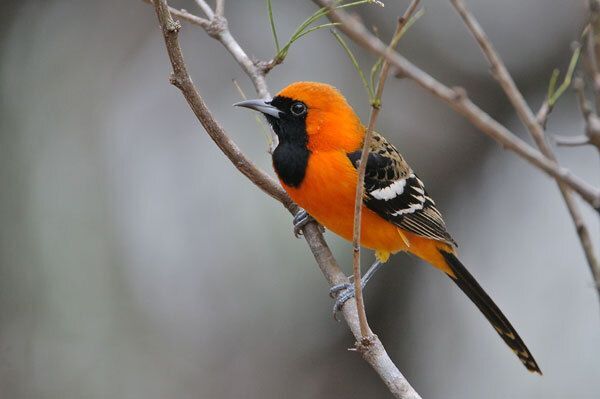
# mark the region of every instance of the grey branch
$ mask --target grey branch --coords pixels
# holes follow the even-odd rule
[[[189,76],[178,39],[178,33],[181,27],[179,23],[173,20],[166,0],[155,0],[154,5],[173,70],[170,80],[183,94],[190,107],[208,134],[239,171],[266,193],[280,202],[294,215],[299,209],[276,182],[247,159],[214,118]],[[378,337],[373,335],[367,346],[358,345],[358,349],[365,361],[375,370],[394,396],[401,399],[419,399],[420,397],[393,363]],[[339,267],[325,241],[317,225],[310,223],[303,228],[303,234],[323,274],[331,286],[350,282]],[[347,301],[341,309],[348,325],[356,339],[360,341],[361,335],[355,301]],[[264,92],[268,93],[265,83]],[[252,76],[246,71],[253,81]]]
[[[225,0],[216,0],[215,10],[215,14],[218,16],[223,16],[224,14],[224,8]]]
[[[209,19],[213,19],[214,17],[214,13],[210,6],[203,0],[195,0],[195,1],[198,6],[208,18]]]
[[[381,108],[381,101],[386,80],[389,73],[390,65],[388,61],[384,60],[381,70],[375,96],[371,100],[371,111],[367,128],[364,135],[363,144],[357,175],[357,183],[354,204],[353,239],[352,243],[353,249],[353,270],[355,294],[355,300],[358,311],[359,319],[361,330],[362,342],[368,342],[369,336],[373,334],[368,324],[363,300],[360,267],[361,218],[364,190],[364,180],[372,135],[376,125],[378,116]],[[396,29],[389,44],[389,50],[393,50],[403,28],[416,10],[420,0],[413,0],[405,12],[403,16],[399,18]]]
[[[218,13],[213,12],[206,2],[201,0],[197,0],[198,5],[210,19],[206,19],[199,17],[184,10],[179,10],[169,6],[169,10],[171,14],[190,23],[201,27],[212,37],[219,41],[229,52],[250,78],[259,96],[264,99],[271,97],[267,88],[264,74],[258,64],[252,61],[231,34],[228,28],[227,20]],[[152,4],[153,0],[142,0],[148,3]]]
[[[369,32],[362,22],[340,9],[333,9],[334,2],[330,0],[311,0],[320,6],[329,8],[328,18],[332,21],[340,24],[337,28],[343,32],[357,44],[369,51],[388,60],[392,66],[398,69],[401,76],[412,80],[424,89],[445,102],[455,111],[464,117],[481,131],[502,145],[505,149],[509,149],[542,171],[566,184],[594,208],[600,212],[600,190],[574,175],[567,169],[545,156],[539,151],[529,145],[491,117],[469,99],[464,88],[449,88],[410,62],[396,51],[387,52],[387,46],[373,34]]]
[[[450,0],[462,18],[465,24],[475,38],[490,66],[493,75],[500,85],[516,111],[519,118],[526,127],[543,155],[552,161],[557,163],[557,159],[546,139],[543,128],[519,90],[504,63],[484,31],[476,19],[468,9],[462,0]],[[584,222],[583,217],[572,191],[568,185],[556,178],[557,184],[573,222],[598,290],[600,295],[600,265],[596,256],[588,228]]]
[[[596,113],[592,109],[585,95],[583,79],[578,77],[575,80],[573,85],[576,92],[580,110],[585,121],[585,129],[586,141],[581,144],[590,144],[595,146],[600,152],[600,119]],[[557,144],[574,146],[575,140],[571,139],[570,141],[556,138]]]
[[[188,22],[201,27],[205,30],[207,34],[221,43],[233,57],[253,83],[257,93],[260,98],[267,99],[271,97],[266,84],[265,75],[271,70],[260,66],[268,63],[260,63],[252,61],[239,44],[231,34],[228,28],[228,23],[222,14],[224,4],[224,0],[217,1],[218,10],[214,12],[206,2],[202,0],[196,0],[196,2],[201,9],[210,19],[205,19],[192,14],[185,10],[179,10],[172,7],[168,7],[170,13]],[[278,139],[275,134],[271,131],[271,147],[268,152],[272,152],[277,145]],[[142,0],[152,5],[153,0]]]
[[[588,60],[590,65],[592,81],[593,81],[593,89],[595,96],[596,112],[600,114],[600,70],[598,64],[598,25],[600,22],[600,1],[596,0],[588,0],[590,16],[586,44],[586,51]]]

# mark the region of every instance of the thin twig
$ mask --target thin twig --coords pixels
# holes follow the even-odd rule
[[[203,0],[195,0],[196,3],[208,19],[212,20],[213,19],[215,14],[214,13],[210,6]]]
[[[586,40],[586,48],[588,59],[590,64],[591,72],[594,84],[594,88],[600,90],[600,72],[599,70],[595,52],[595,36],[594,23],[589,23]]]
[[[213,12],[209,5],[205,1],[197,0],[198,4],[207,15],[212,15],[211,19],[207,20],[190,13],[184,10],[178,10],[169,6],[170,13],[204,29],[208,35],[220,42],[234,58],[251,80],[259,97],[263,99],[268,99],[271,97],[266,84],[265,76],[272,68],[266,69],[261,67],[259,62],[253,62],[229,31],[227,19],[223,15]],[[276,147],[278,142],[277,136],[270,130],[269,151],[271,154]],[[154,0],[142,0],[152,5]]]
[[[542,154],[552,161],[557,163],[557,159],[547,141],[542,127],[513,80],[504,63],[480,25],[476,19],[468,9],[462,0],[450,0],[462,18],[465,24],[475,38],[490,65],[493,74],[509,99],[521,121],[527,128]],[[583,220],[583,216],[576,202],[570,187],[559,179],[555,179],[574,224],[599,293],[600,295],[600,266],[594,250],[589,231]],[[567,72],[567,77],[571,75],[575,64],[572,60],[570,72]],[[549,102],[550,106],[556,101],[550,98]],[[574,58],[578,58],[578,52],[576,48]],[[559,89],[554,94],[559,96]]]
[[[190,13],[184,10],[179,10],[169,6],[169,12],[175,16],[193,24],[201,27],[212,37],[219,41],[229,52],[250,78],[259,96],[264,99],[270,98],[265,79],[265,75],[261,69],[250,58],[241,47],[229,31],[226,19],[222,17],[218,16],[211,20],[207,20]],[[153,0],[141,0],[147,3],[153,4]]]
[[[571,85],[572,78],[581,53],[581,45],[577,42],[573,42],[573,52],[567,71],[561,84],[556,88],[557,79],[560,73],[558,69],[554,69],[552,73],[548,88],[548,92],[545,100],[536,115],[536,119],[539,125],[545,130],[547,125],[548,117],[553,110],[558,100]]]
[[[598,51],[597,53],[598,44],[597,29],[600,22],[600,2],[597,0],[589,0],[589,5],[590,15],[587,34],[586,52],[587,54],[592,76],[593,85],[593,89],[595,97],[595,105],[596,113],[600,113],[600,68],[598,64]]]
[[[563,81],[556,90],[550,91],[548,97],[548,101],[551,107],[553,107],[562,95],[571,85],[573,75],[578,62],[581,51],[581,44],[578,42],[573,42],[572,45],[573,53],[566,73]]]
[[[171,14],[194,25],[200,26],[205,30],[209,28],[210,24],[210,20],[200,17],[187,11],[183,9],[177,9],[169,6],[169,10]],[[153,5],[153,0],[141,0],[144,2]]]
[[[539,151],[529,145],[491,117],[469,99],[464,89],[447,87],[419,68],[395,51],[387,53],[387,45],[381,41],[367,30],[363,23],[342,10],[333,10],[333,0],[311,0],[320,6],[328,7],[329,11],[327,16],[331,21],[340,23],[338,28],[359,45],[371,52],[387,59],[391,65],[398,69],[401,76],[412,80],[424,89],[447,103],[449,107],[464,117],[476,127],[506,148],[514,152],[537,168],[567,184],[594,208],[600,212],[600,190],[574,175],[567,169],[546,157]]]
[[[547,124],[548,118],[553,109],[549,104],[547,99],[545,99],[542,104],[536,115],[536,119],[537,121],[542,127],[545,131]]]
[[[600,152],[600,119],[596,113],[591,108],[590,104],[586,98],[584,88],[584,83],[582,78],[576,78],[573,86],[577,96],[580,110],[585,121],[585,133],[587,140],[586,144],[590,144],[595,146]],[[569,145],[573,146],[574,140],[567,141],[563,140],[557,137],[557,144],[562,145]]]
[[[156,0],[154,6],[163,34],[167,51],[170,59],[173,70],[170,81],[182,92],[192,110],[206,131],[224,153],[238,169],[255,184],[269,195],[279,201],[294,215],[299,208],[291,200],[280,186],[270,177],[259,169],[248,160],[213,117],[189,76],[179,44],[178,35],[180,24],[172,19],[166,0]],[[361,355],[378,374],[393,395],[400,399],[420,399],[420,397],[393,363],[379,339],[373,334],[369,346],[360,350]],[[318,226],[312,222],[303,227],[303,235],[309,246],[321,271],[331,286],[350,282],[339,267],[325,241]],[[342,312],[350,329],[358,341],[361,337],[360,328],[356,306],[354,301],[347,301],[342,308]]]
[[[224,12],[225,0],[216,0],[215,11],[215,15],[219,16],[223,16],[224,14]]]
[[[374,97],[371,102],[371,111],[368,126],[365,132],[360,162],[357,173],[358,174],[355,198],[353,234],[353,269],[356,305],[358,310],[362,338],[367,341],[372,332],[367,321],[362,292],[361,280],[360,263],[361,220],[364,189],[364,180],[370,147],[371,138],[374,130],[381,107],[381,100],[387,76],[388,76],[390,66],[388,61],[384,60],[380,74],[376,92]],[[396,30],[388,47],[390,52],[397,45],[397,40],[403,28],[417,8],[420,0],[413,0],[402,17],[399,18]]]
[[[276,53],[279,54],[280,50],[280,46],[274,19],[272,5],[271,0],[267,0],[267,7],[271,32],[273,36],[275,44],[276,49]]]

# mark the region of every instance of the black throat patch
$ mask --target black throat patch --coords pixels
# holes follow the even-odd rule
[[[308,139],[306,131],[306,119],[307,111],[300,115],[294,114],[291,110],[292,106],[299,102],[289,98],[277,96],[270,103],[281,111],[279,119],[269,115],[265,115],[267,120],[271,125],[279,140],[279,143],[272,155],[273,165],[278,177],[287,185],[293,187],[299,187],[304,179],[310,153],[307,147]]]

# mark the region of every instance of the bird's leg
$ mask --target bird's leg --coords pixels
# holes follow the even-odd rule
[[[337,312],[340,311],[345,302],[355,296],[354,283],[344,283],[342,284],[335,285],[330,288],[330,296],[336,298],[333,308],[333,316],[337,321]],[[375,261],[372,265],[364,275],[361,280],[361,287],[364,291],[365,286],[377,271],[382,267],[383,263],[379,261]]]
[[[293,231],[296,238],[299,238],[300,235],[302,235],[302,230],[307,224],[312,222],[317,223],[320,228],[321,232],[324,232],[324,227],[318,224],[318,222],[303,209],[300,209],[295,215],[293,219]]]

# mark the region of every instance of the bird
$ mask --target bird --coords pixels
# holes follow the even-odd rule
[[[282,186],[288,194],[302,209],[294,217],[294,230],[297,235],[304,225],[315,220],[322,226],[349,241],[353,239],[354,205],[358,172],[366,130],[360,119],[340,91],[328,84],[308,81],[291,83],[270,100],[246,100],[233,105],[251,109],[262,113],[278,138],[278,144],[272,152],[272,164]],[[406,252],[413,254],[445,273],[471,300],[528,370],[541,375],[541,371],[535,359],[511,323],[458,258],[456,242],[448,232],[442,216],[424,184],[397,149],[379,133],[373,132],[369,147],[364,183],[364,195],[362,201],[361,246],[375,251],[376,260],[362,280],[364,286],[378,269],[395,253]],[[332,293],[337,294],[334,313],[349,299],[355,295],[352,283],[332,287]]]

